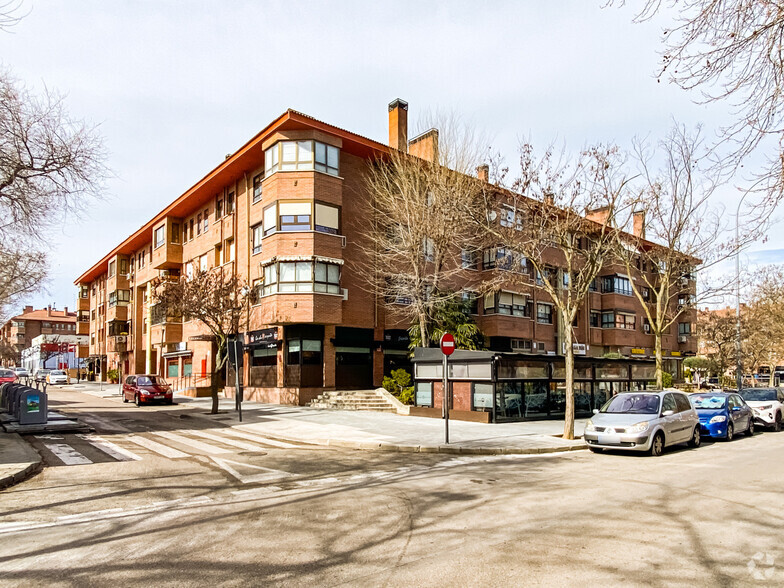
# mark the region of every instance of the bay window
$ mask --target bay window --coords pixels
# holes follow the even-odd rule
[[[340,266],[336,264],[317,261],[298,261],[286,262],[282,261],[264,266],[264,280],[262,290],[263,295],[275,293],[302,292],[308,292],[340,294]]]
[[[279,230],[283,232],[298,231],[306,231],[311,229],[311,218],[312,208],[310,202],[278,202],[279,216]]]
[[[313,170],[323,172],[335,176],[339,175],[339,151],[336,147],[312,140],[303,140],[301,141],[280,141],[265,151],[265,176],[268,177],[273,173],[280,171],[290,171]]]
[[[634,314],[614,311],[606,311],[602,313],[602,328],[614,328],[628,330],[635,330],[636,317]]]
[[[263,221],[261,226],[262,236],[266,236],[279,231],[283,232],[306,231],[314,230],[318,232],[338,235],[340,228],[340,211],[338,207],[318,202],[307,201],[303,202],[279,201],[265,208],[263,212]]]

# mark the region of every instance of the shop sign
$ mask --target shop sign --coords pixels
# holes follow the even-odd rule
[[[645,349],[643,348],[631,348],[631,354],[638,355],[644,355],[645,353]]]
[[[248,335],[248,345],[275,344],[277,341],[278,328],[268,328],[250,332]]]
[[[674,357],[679,357],[681,356],[681,352],[679,351],[671,351],[670,355]]]
[[[190,341],[210,341],[214,340],[214,336],[210,335],[193,335],[195,336],[191,336],[187,339]]]

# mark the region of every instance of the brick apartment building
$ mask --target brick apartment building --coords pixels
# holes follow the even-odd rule
[[[6,358],[2,360],[4,366],[11,366],[20,365],[21,352],[32,345],[32,340],[40,335],[44,334],[50,339],[55,340],[58,335],[72,335],[76,333],[76,322],[77,314],[69,311],[66,306],[61,312],[49,306],[43,309],[35,309],[31,306],[25,306],[22,313],[10,318],[0,329],[0,340],[6,345],[13,347],[16,351],[16,359]]]
[[[154,372],[168,376],[178,388],[195,392],[207,384],[216,349],[206,330],[195,321],[174,320],[148,307],[151,280],[163,275],[176,277],[198,269],[226,268],[257,288],[260,295],[251,308],[245,329],[246,398],[276,403],[305,404],[325,389],[379,386],[384,373],[400,365],[408,365],[406,326],[387,317],[382,302],[369,293],[349,262],[359,253],[358,234],[363,223],[364,175],[368,163],[396,148],[422,156],[427,135],[408,141],[406,103],[398,99],[389,105],[389,144],[380,143],[289,109],[77,278],[77,334],[88,334],[90,359],[99,374],[116,367],[124,374]],[[629,356],[651,356],[653,344],[628,285],[628,278],[610,269],[603,275],[575,329],[576,340],[583,342],[586,355],[597,357],[610,350]],[[477,301],[473,313],[492,350],[534,354],[557,353],[555,314],[544,298],[501,291]],[[683,333],[664,337],[671,370],[680,374],[678,356],[693,352],[695,344],[685,326]],[[495,263],[493,252],[477,262],[474,282]]]

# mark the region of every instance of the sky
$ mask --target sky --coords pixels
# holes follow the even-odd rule
[[[410,137],[427,112],[454,113],[492,139],[492,145],[512,163],[521,140],[544,146],[554,141],[572,151],[602,141],[628,148],[634,136],[654,141],[664,136],[674,120],[691,127],[702,125],[707,138],[730,119],[729,108],[722,104],[698,105],[695,96],[656,78],[661,30],[672,22],[666,12],[651,22],[634,25],[632,8],[601,8],[605,0],[433,1],[329,1],[21,0],[25,18],[9,33],[0,33],[0,64],[36,93],[48,88],[64,94],[70,115],[99,126],[108,154],[107,163],[112,172],[102,201],[89,203],[85,216],[67,219],[50,236],[52,276],[44,291],[23,301],[34,306],[75,307],[74,279],[289,107],[385,144],[388,139],[387,103],[398,97],[409,102]],[[784,233],[772,227],[765,241],[751,247],[747,260],[784,261]],[[729,210],[741,195],[729,185],[722,193]]]

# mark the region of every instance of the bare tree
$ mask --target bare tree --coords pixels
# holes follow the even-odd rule
[[[751,363],[745,364],[752,368],[761,365],[769,365],[771,369],[771,385],[773,376],[773,367],[784,362],[784,265],[767,265],[753,272],[752,284],[747,307],[741,315],[745,320],[742,345],[743,357]]]
[[[714,362],[719,376],[723,377],[727,375],[728,370],[735,364],[736,356],[736,319],[734,309],[725,308],[714,310],[703,309],[698,311],[697,318],[697,331],[703,354]],[[742,332],[746,332],[746,328],[742,328]]]
[[[658,155],[662,162],[660,171],[654,171],[651,164],[654,153],[641,143],[637,143],[636,150],[642,172],[642,186],[631,197],[631,206],[626,209],[635,213],[618,222],[620,227],[630,228],[636,218],[642,226],[628,232],[618,232],[617,256],[630,278],[631,291],[640,304],[654,339],[654,352],[656,363],[656,384],[661,388],[663,384],[663,337],[685,317],[691,326],[696,306],[712,303],[729,291],[734,283],[734,276],[711,276],[709,271],[754,239],[752,233],[744,231],[742,240],[728,239],[721,209],[714,206],[711,199],[717,183],[701,169],[701,139],[698,131],[690,135],[682,126],[676,125],[659,145]],[[697,271],[703,280],[698,289],[696,283]]]
[[[574,340],[572,325],[598,274],[610,259],[615,242],[613,221],[629,180],[619,171],[624,159],[615,147],[597,147],[585,150],[574,163],[558,161],[551,150],[537,158],[531,145],[522,145],[520,161],[520,175],[507,192],[488,184],[482,194],[483,202],[469,213],[477,232],[486,236],[486,246],[495,250],[494,257],[501,257],[495,284],[525,293],[539,287],[557,310],[558,346],[565,359],[566,396],[564,438],[574,439]],[[586,219],[586,210],[602,210],[601,221]]]
[[[21,11],[23,4],[23,0],[5,0],[0,2],[0,31],[10,32],[14,26],[16,26],[26,14],[22,14]]]
[[[459,298],[460,294],[449,287],[464,269],[456,262],[462,248],[469,247],[470,237],[467,219],[462,213],[475,198],[482,185],[474,175],[482,153],[479,142],[468,127],[461,127],[452,119],[440,118],[440,130],[432,129],[425,134],[425,146],[414,155],[395,150],[369,165],[365,187],[369,196],[367,224],[359,227],[362,254],[356,264],[360,274],[366,278],[366,287],[382,300],[391,315],[404,317],[409,323],[418,325],[419,338],[426,347],[431,339],[431,327],[437,310]]]
[[[674,7],[678,12],[674,26],[663,30],[664,46],[659,76],[668,76],[669,80],[684,89],[700,91],[700,103],[727,102],[732,106],[734,120],[723,129],[723,137],[731,147],[725,162],[730,171],[736,170],[749,154],[769,138],[778,143],[774,153],[768,151],[767,165],[757,173],[753,190],[761,192],[764,196],[753,210],[758,219],[765,219],[781,198],[784,188],[782,165],[784,154],[784,26],[784,7],[778,0],[644,0],[637,14],[637,21],[649,20],[666,6]],[[608,4],[625,4],[625,0],[609,0]]]
[[[78,214],[84,211],[88,202],[101,197],[102,184],[107,173],[102,142],[95,129],[71,118],[66,111],[61,97],[46,91],[41,97],[33,95],[6,71],[0,71],[0,220],[0,307],[6,306],[22,295],[38,290],[46,273],[46,257],[43,245],[48,231],[68,214]]]
[[[245,283],[233,273],[225,273],[218,268],[210,271],[201,271],[190,277],[183,277],[178,280],[161,279],[156,282],[153,295],[153,300],[159,312],[168,314],[181,316],[187,320],[194,319],[202,323],[215,339],[216,351],[211,377],[212,415],[218,412],[218,390],[222,372],[228,357],[228,344],[229,337],[238,333],[242,318],[247,310],[248,297],[250,293]]]

